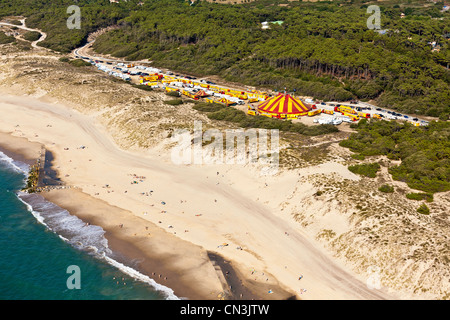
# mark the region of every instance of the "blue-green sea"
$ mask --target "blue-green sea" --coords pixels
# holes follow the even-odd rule
[[[176,299],[171,289],[159,285],[151,279],[116,261],[108,248],[103,229],[97,226],[88,226],[65,210],[60,208],[37,195],[28,195],[18,191],[24,186],[28,168],[26,164],[14,161],[0,152],[0,300],[121,300],[142,299],[151,300]]]

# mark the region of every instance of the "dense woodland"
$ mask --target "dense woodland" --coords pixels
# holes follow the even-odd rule
[[[446,121],[431,122],[429,126],[416,127],[408,123],[398,123],[394,121],[368,121],[364,119],[354,126],[357,132],[351,135],[349,139],[341,141],[339,144],[365,157],[371,156],[384,155],[393,160],[401,160],[401,164],[388,169],[394,180],[406,182],[409,187],[429,193],[442,192],[450,190],[450,122]],[[374,176],[377,170],[373,172],[358,164],[354,168],[368,176]]]
[[[287,90],[325,100],[374,99],[378,105],[413,114],[422,114],[447,119],[450,112],[450,57],[448,48],[450,32],[449,12],[441,12],[443,4],[417,0],[372,2],[362,1],[337,1],[316,3],[261,0],[235,5],[229,5],[198,1],[193,4],[182,0],[145,0],[141,6],[137,0],[110,4],[109,0],[80,0],[76,3],[68,0],[22,0],[4,1],[0,1],[0,16],[23,15],[28,17],[27,24],[47,32],[49,36],[42,45],[61,52],[67,52],[84,43],[89,33],[104,27],[114,25],[119,27],[99,37],[95,43],[95,49],[99,52],[129,59],[150,59],[157,66],[195,75],[217,75],[226,80],[277,90]],[[74,4],[80,6],[82,17],[80,30],[66,28],[67,7]],[[367,28],[367,20],[371,14],[366,11],[369,4],[379,4],[381,11],[381,32]],[[282,25],[270,24],[270,29],[264,30],[260,27],[263,21],[283,21]],[[434,40],[439,50],[431,51]]]

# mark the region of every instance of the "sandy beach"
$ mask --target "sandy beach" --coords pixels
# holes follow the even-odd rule
[[[0,151],[7,155],[9,157],[13,159],[30,165],[34,164],[39,156],[42,149],[42,145],[38,143],[33,143],[24,138],[20,138],[4,132],[0,132]]]
[[[116,81],[95,70],[71,67],[53,54],[43,51],[19,52],[13,47],[5,47],[1,60],[5,67],[0,70],[0,149],[12,157],[31,164],[44,148],[53,158],[50,165],[67,188],[41,194],[87,222],[101,226],[110,245],[120,260],[170,288],[180,297],[192,299],[291,299],[448,299],[450,273],[445,258],[438,262],[434,257],[448,255],[448,222],[449,192],[437,194],[429,205],[433,214],[426,216],[417,214],[417,201],[406,199],[404,195],[412,190],[389,175],[388,167],[399,164],[384,157],[373,157],[365,161],[382,163],[377,178],[366,178],[350,173],[348,165],[360,162],[351,157],[351,151],[338,145],[352,129],[341,125],[339,133],[314,137],[286,133],[281,138],[280,170],[275,175],[262,175],[258,165],[176,164],[171,160],[172,136],[176,128],[192,130],[195,119],[202,121],[204,129],[236,129],[227,122],[211,121],[204,113],[194,110],[189,100],[178,106],[164,104],[168,97],[160,91],[147,92]],[[382,283],[378,290],[366,284],[373,275],[371,270],[377,270]],[[393,185],[397,191],[391,195],[377,191],[384,182]],[[308,123],[311,119],[302,118],[300,122]]]
[[[135,215],[131,212],[111,205],[104,201],[84,193],[79,188],[67,186],[46,191],[38,193],[44,198],[65,209],[88,224],[101,226],[105,232],[106,239],[116,261],[154,279],[157,283],[172,289],[179,298],[200,300],[231,299],[259,300],[263,298],[257,291],[263,292],[266,285],[256,283],[243,285],[245,278],[235,270],[232,263],[226,260],[220,255],[209,252],[196,245],[178,238],[151,222]],[[39,143],[29,141],[25,138],[6,133],[0,132],[0,151],[15,160],[31,165],[35,164],[43,146]],[[276,297],[282,299],[289,298],[289,293],[278,287]]]
[[[17,125],[12,126],[10,131],[1,133],[0,146],[5,153],[15,159],[31,164],[40,154],[42,143],[55,155],[54,168],[61,173],[68,172],[63,178],[67,185],[67,189],[40,193],[48,200],[64,208],[84,221],[100,226],[105,230],[111,249],[120,255],[118,259],[125,263],[136,261],[132,267],[151,277],[156,281],[175,290],[177,296],[192,299],[219,299],[223,297],[250,299],[272,298],[287,299],[293,294],[283,289],[276,283],[247,284],[242,288],[235,287],[231,292],[227,286],[227,280],[232,283],[239,283],[246,278],[224,279],[230,275],[214,267],[217,261],[211,261],[206,250],[199,246],[175,236],[176,232],[166,219],[167,215],[161,214],[163,208],[160,200],[147,205],[133,185],[129,185],[138,178],[132,174],[125,174],[120,168],[120,162],[112,167],[104,167],[109,160],[97,158],[93,155],[81,158],[70,150],[82,150],[76,148],[76,142],[69,143],[69,151],[62,145],[58,148],[56,144],[46,139],[53,135],[50,130],[47,137],[45,131],[55,127],[52,121],[61,122],[60,116],[50,120],[47,113],[41,123],[32,129],[34,138],[22,132],[21,127],[33,127],[32,123],[38,124],[33,115],[25,122],[19,120]],[[126,198],[132,196],[131,202],[121,203],[121,208],[101,200],[100,193],[110,201],[120,194],[114,193],[113,185],[122,186],[129,190],[127,194],[119,195]],[[89,182],[80,176],[82,183],[74,182],[70,178],[72,170],[88,175],[95,179]],[[8,104],[1,103],[3,107],[21,108],[13,102],[24,101],[23,97],[8,96]],[[61,123],[61,131],[56,136],[69,132],[75,142],[80,140],[79,132],[64,129],[66,124]],[[99,174],[109,182],[113,181],[108,187],[97,179],[95,172],[101,167],[107,170]],[[65,171],[61,162],[61,151],[65,151],[62,155],[73,159],[66,160],[71,170]],[[110,170],[122,176],[122,183],[109,176]],[[31,115],[25,108],[21,114],[16,108],[13,113],[20,119],[24,114]],[[136,203],[139,209],[141,214],[134,214],[126,209],[137,207],[131,203]],[[87,174],[86,169],[94,163],[100,163],[94,170]],[[147,215],[159,218],[153,224]],[[93,192],[95,197],[81,191],[83,189]],[[76,115],[71,111],[66,110],[69,118]],[[3,118],[8,123],[12,123],[16,120]],[[274,292],[270,296],[266,294],[271,288]],[[30,105],[36,106],[37,101],[31,101]],[[37,128],[42,125],[46,130],[42,131]],[[223,265],[224,259],[218,254],[217,259],[221,259]],[[245,288],[250,287],[256,291],[250,291]],[[143,170],[139,166],[134,170]],[[190,232],[186,229],[178,232]],[[47,106],[54,110],[54,105]],[[195,219],[196,215],[192,214],[191,218]],[[119,200],[116,205],[123,201]]]
[[[205,250],[200,247],[179,239],[151,222],[136,216],[130,212],[111,205],[101,200],[96,199],[76,189],[66,189],[64,190],[53,190],[42,195],[48,200],[67,210],[89,224],[101,226],[105,231],[105,236],[108,241],[109,248],[113,251],[115,260],[140,272],[155,280],[156,282],[172,289],[179,298],[198,299],[217,299],[222,296],[226,282],[221,282]],[[256,295],[249,294],[246,299],[259,299]]]
[[[184,284],[180,295],[194,298],[215,299],[224,290],[212,264],[207,258],[207,252],[217,253],[230,261],[256,295],[264,299],[286,299],[292,296],[303,299],[377,299],[390,297],[385,291],[368,289],[362,278],[354,274],[299,229],[293,219],[271,205],[282,202],[299,180],[299,172],[292,171],[272,176],[260,176],[255,168],[228,165],[190,166],[174,165],[170,160],[170,154],[162,153],[160,146],[143,152],[120,150],[108,132],[92,115],[85,115],[63,105],[28,97],[3,94],[0,105],[2,115],[0,126],[8,136],[2,135],[2,145],[6,147],[5,141],[22,137],[34,143],[42,144],[55,155],[54,166],[70,190],[42,193],[46,198],[86,220],[103,227],[109,233],[111,245],[119,247],[130,242],[135,249],[160,258],[164,263],[156,266],[146,259],[138,268],[157,274],[167,274],[169,287],[177,285],[169,281],[175,277]],[[344,178],[358,179],[341,165],[331,163],[315,169],[325,173],[339,171]],[[199,292],[190,292],[187,287],[194,288]],[[258,199],[271,199],[267,204]],[[309,194],[315,191],[304,186]],[[105,209],[107,205],[114,209]]]

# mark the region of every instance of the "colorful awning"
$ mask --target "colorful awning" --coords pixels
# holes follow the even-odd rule
[[[264,112],[272,114],[304,114],[311,110],[310,106],[305,104],[299,99],[293,97],[288,94],[279,93],[278,95],[263,102],[257,107],[260,112]]]
[[[202,90],[200,90],[196,92],[195,95],[196,96],[201,97],[205,97],[210,95],[208,94],[204,91]]]

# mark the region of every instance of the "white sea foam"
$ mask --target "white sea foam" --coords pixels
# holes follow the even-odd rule
[[[167,300],[179,300],[172,289],[157,283],[156,281],[134,269],[123,264],[115,260],[111,257],[112,253],[108,246],[108,241],[104,236],[105,232],[101,227],[93,225],[88,225],[77,217],[72,215],[66,210],[46,200],[41,196],[37,194],[28,194],[23,192],[19,192],[18,197],[27,207],[27,208],[37,220],[47,228],[55,233],[62,239],[78,249],[88,252],[98,258],[104,260],[111,265],[120,270],[124,273],[139,281],[146,283],[165,296]]]
[[[23,200],[22,199],[20,195],[25,193],[21,192],[18,192],[18,198],[20,201],[26,205],[27,209],[36,219],[39,222],[48,228],[48,227],[45,223],[43,217],[37,211],[33,210],[33,207],[29,204]]]
[[[123,272],[136,279],[149,284],[157,290],[165,294],[167,300],[181,300],[173,293],[175,292],[171,289],[158,283],[151,278],[141,273],[134,269],[124,265],[121,263],[107,256],[104,256],[104,259],[109,263],[117,268]]]
[[[28,164],[17,161],[7,156],[7,155],[0,151],[0,163],[4,164],[9,168],[13,169],[14,171],[28,175],[30,167]]]

